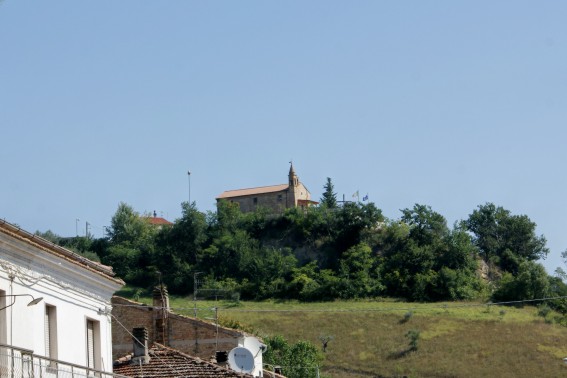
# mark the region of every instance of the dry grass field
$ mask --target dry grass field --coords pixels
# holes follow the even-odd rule
[[[539,316],[536,307],[528,306],[521,308],[459,302],[422,304],[387,301],[311,303],[305,304],[294,302],[241,302],[237,305],[224,302],[197,301],[199,317],[213,319],[215,306],[222,322],[237,322],[261,336],[281,334],[290,341],[307,340],[321,347],[321,336],[331,336],[321,369],[322,377],[567,377],[567,365],[562,361],[567,355],[567,328],[552,322],[552,313],[545,319]],[[193,315],[191,299],[172,298],[171,305],[175,312]],[[418,331],[417,350],[411,350],[406,334],[411,330]]]

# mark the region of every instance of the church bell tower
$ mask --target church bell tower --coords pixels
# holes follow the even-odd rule
[[[297,192],[299,185],[299,180],[294,170],[292,161],[291,163],[290,161],[290,168],[288,178],[288,195],[289,203],[286,205],[289,207],[296,207],[297,205],[297,198],[298,200]]]

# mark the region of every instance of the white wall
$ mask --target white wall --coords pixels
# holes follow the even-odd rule
[[[251,374],[255,377],[262,377],[263,371],[263,352],[266,345],[260,342],[260,340],[255,337],[251,336],[247,336],[240,338],[238,342],[239,346],[243,347],[249,350],[254,358],[254,368]]]
[[[57,359],[74,364],[87,366],[86,322],[88,318],[99,323],[100,353],[97,357],[95,368],[112,372],[112,352],[111,325],[109,312],[111,295],[122,286],[120,282],[79,264],[71,259],[57,256],[33,245],[0,232],[0,288],[6,295],[17,294],[29,294],[35,298],[43,297],[42,301],[35,306],[27,307],[32,298],[27,296],[17,297],[14,305],[0,312],[0,338],[6,344],[30,350],[39,355],[45,355],[45,317],[46,305],[54,306],[56,310],[57,350]],[[9,305],[14,298],[8,296],[4,302]]]

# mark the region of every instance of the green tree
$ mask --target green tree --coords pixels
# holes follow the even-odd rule
[[[567,272],[562,268],[564,267],[557,267],[555,271],[555,275],[560,279],[564,281],[567,281]],[[561,255],[562,259],[565,266],[567,267],[567,250],[566,250],[561,253]]]
[[[152,286],[156,283],[155,269],[148,269],[152,264],[152,257],[155,249],[156,237],[158,230],[154,227],[130,206],[121,201],[116,212],[111,220],[111,226],[108,232],[109,239],[107,248],[101,259],[104,264],[111,265],[120,277],[124,279],[128,283],[145,287]]]
[[[483,289],[483,283],[477,275],[478,262],[477,259],[477,251],[468,233],[460,228],[456,228],[443,238],[444,244],[441,254],[437,256],[434,267],[438,274],[434,297],[437,299],[448,299],[453,300],[472,299],[478,296],[479,292]]]
[[[417,204],[411,209],[408,208],[401,210],[402,214],[401,221],[410,226],[410,237],[419,245],[426,245],[434,243],[440,240],[448,234],[449,230],[445,218],[440,214],[432,210],[430,206]]]
[[[148,243],[153,244],[153,239],[158,231],[153,227],[130,206],[122,202],[121,202],[111,220],[111,226],[108,231],[108,233],[112,245],[126,245],[134,247],[140,247],[146,245]]]
[[[343,298],[363,298],[376,296],[380,294],[383,289],[379,276],[376,259],[373,258],[371,248],[364,242],[352,247],[344,253],[340,260],[339,269],[339,295]]]
[[[271,211],[267,208],[260,206],[255,209],[255,211],[242,214],[240,214],[238,223],[240,227],[244,229],[254,238],[259,239],[265,237],[269,230],[273,217]]]
[[[240,227],[242,216],[238,203],[222,200],[217,203],[217,211],[213,213],[209,213],[208,221],[209,227],[209,231],[214,238],[219,233],[226,231],[234,231]]]
[[[306,301],[311,301],[332,300],[339,296],[338,286],[339,288],[339,279],[331,269],[320,269],[316,261],[312,261],[305,265],[292,270],[292,278],[289,284],[289,293],[290,297]]]
[[[49,230],[45,232],[36,231],[34,234],[55,244],[59,245],[61,238],[62,237],[50,230]]]
[[[473,235],[473,241],[478,248],[481,255],[485,261],[494,263],[504,270],[514,274],[518,272],[519,266],[522,261],[534,261],[541,258],[545,258],[549,251],[546,245],[546,240],[543,235],[537,236],[535,232],[536,224],[525,215],[512,215],[507,209],[488,203],[477,207],[465,222],[466,227]]]
[[[405,334],[406,338],[409,340],[409,351],[417,351],[418,349],[418,345],[420,337],[420,331],[418,330],[410,330]]]
[[[391,222],[383,231],[382,253],[383,261],[381,268],[383,279],[388,291],[391,295],[404,297],[408,299],[423,301],[449,299],[453,300],[474,298],[481,288],[481,284],[476,275],[476,250],[468,234],[461,227],[451,230],[447,227],[445,218],[432,210],[429,206],[416,204],[412,209],[403,209],[401,222]]]
[[[263,355],[263,361],[269,365],[281,367],[283,375],[289,378],[313,378],[318,377],[319,365],[323,361],[323,356],[315,345],[307,341],[299,341],[291,345],[283,336],[278,335],[269,337],[263,339],[267,346],[267,350]]]
[[[552,307],[565,316],[567,313],[567,284],[563,281],[561,277],[549,277],[550,289],[550,297],[564,297],[562,298],[555,299],[548,302]],[[567,317],[563,319],[567,322]]]
[[[152,264],[162,275],[163,281],[172,293],[186,293],[193,290],[193,278],[192,273],[205,243],[207,240],[206,230],[207,226],[205,215],[197,210],[194,203],[190,205],[187,201],[182,204],[182,217],[174,222],[173,226],[162,228],[156,238],[156,249],[153,255]]]
[[[278,249],[271,247],[264,247],[252,250],[242,256],[239,263],[239,269],[244,280],[248,283],[247,287],[243,287],[242,295],[247,298],[260,299],[283,297],[287,294],[287,287],[286,283],[290,278],[293,270],[296,266],[297,260],[293,255],[289,249]]]
[[[519,265],[517,274],[513,275],[506,271],[497,285],[497,288],[493,294],[494,301],[506,301],[527,300],[544,298],[549,296],[551,288],[550,281],[545,269],[542,265],[532,261],[522,261]]]
[[[444,238],[449,232],[444,217],[433,211],[429,206],[416,204],[412,209],[403,209],[400,224],[392,223],[386,233],[393,233],[388,236],[388,245],[391,249],[384,251],[384,263],[382,267],[385,281],[391,294],[404,297],[413,300],[425,301],[434,299],[436,293],[438,276],[437,259],[442,256],[446,245]]]
[[[332,182],[331,178],[327,177],[327,181],[325,185],[324,186],[324,191],[322,195],[322,197],[320,201],[322,206],[323,206],[329,209],[333,209],[337,207],[337,201],[336,194],[334,191],[334,186]]]
[[[113,245],[108,248],[108,252],[103,261],[104,264],[112,266],[116,274],[121,278],[128,283],[140,282],[140,275],[144,269],[140,265],[141,252],[137,249],[118,244],[119,245]],[[153,280],[150,284],[154,284]]]
[[[231,277],[238,279],[244,278],[240,268],[241,260],[247,255],[259,248],[259,244],[257,240],[250,237],[248,233],[243,230],[238,229],[232,232],[230,231],[224,231],[213,240],[211,245],[203,250],[199,263],[199,269],[220,278]]]
[[[337,259],[346,251],[350,248],[366,240],[369,235],[377,230],[380,225],[384,220],[381,210],[376,207],[373,203],[363,204],[350,202],[345,204],[335,212],[332,225],[331,236],[333,240],[334,251],[336,255],[332,257]]]
[[[100,257],[96,249],[93,248],[94,240],[88,237],[62,237],[56,234],[50,230],[44,232],[36,231],[35,235],[39,236],[51,242],[60,246],[68,249],[88,259],[93,261],[100,262]]]

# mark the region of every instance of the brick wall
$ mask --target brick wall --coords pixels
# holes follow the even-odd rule
[[[238,345],[238,338],[244,336],[242,332],[222,327],[191,317],[184,316],[172,313],[168,307],[168,299],[164,307],[159,299],[154,296],[154,306],[149,306],[120,297],[114,296],[112,300],[113,307],[112,312],[112,324],[113,358],[115,360],[133,351],[133,345],[131,333],[134,328],[145,327],[148,331],[148,344],[151,345],[155,342],[162,344],[200,358],[207,360],[214,356],[216,351],[229,351]]]

